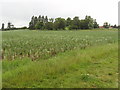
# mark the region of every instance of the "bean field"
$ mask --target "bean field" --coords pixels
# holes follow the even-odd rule
[[[35,30],[31,31],[27,30],[21,31],[22,30],[18,31],[7,31],[2,33],[2,58],[6,60],[13,60],[17,58],[23,59],[21,58],[28,57],[32,59],[30,60],[35,60],[48,58],[57,54],[57,53],[64,52],[69,50],[78,49],[84,49],[87,47],[97,45],[105,44],[109,43],[113,43],[117,42],[117,29],[116,31],[112,31],[108,30],[104,31],[85,30],[77,31],[33,31]]]
[[[95,30],[75,30],[63,31],[65,30],[58,31],[52,30],[54,31],[50,31],[42,30],[44,31],[36,30],[19,30],[3,31],[2,34],[2,87],[5,88],[118,88],[118,30],[104,29],[106,30],[97,30],[93,29]]]

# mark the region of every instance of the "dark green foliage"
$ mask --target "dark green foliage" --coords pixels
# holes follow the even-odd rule
[[[41,18],[43,23],[45,22],[44,16],[41,17],[43,18]]]
[[[59,17],[61,18],[57,18],[56,17],[55,22],[53,18],[48,18],[47,16],[43,16],[39,15],[40,16],[36,17],[33,16],[29,24],[29,29],[33,30],[35,29],[39,29],[43,30],[44,29],[51,30],[56,29],[54,30],[62,29],[64,30],[65,29],[69,30],[74,29],[78,30],[79,29],[89,29],[98,28],[99,26],[96,21],[96,19],[95,21],[92,17],[91,19],[91,16],[86,16],[85,19],[81,20],[77,16],[72,19],[69,17],[65,20],[66,19]]]
[[[4,30],[4,23],[2,23],[2,28],[0,29]]]
[[[27,27],[25,26],[23,27],[19,28],[21,29],[27,29]]]
[[[118,28],[116,24],[112,27],[114,28]]]
[[[45,23],[48,23],[48,17],[46,15],[45,19]]]
[[[90,17],[92,16],[86,16],[85,19],[86,25],[86,29],[90,29],[94,28],[94,22],[93,18]]]
[[[33,16],[30,23],[29,24],[29,29],[33,30],[36,29],[45,29],[45,24],[48,23],[48,19],[46,15],[46,17],[40,15],[38,18]]]
[[[35,26],[35,29],[44,29],[44,23],[42,22],[37,22]]]
[[[94,28],[99,28],[99,26],[96,21],[95,19],[94,24]]]
[[[38,20],[40,22],[42,22],[42,19],[41,15],[39,15]]]
[[[109,28],[109,26],[108,22],[105,22],[103,26],[105,28]]]
[[[87,26],[88,22],[87,24],[86,20],[82,20],[81,19],[80,24],[81,29],[88,29],[88,24]]]
[[[71,24],[72,26],[72,21],[70,17],[69,16],[66,20],[66,29],[71,30],[72,29]]]
[[[74,17],[72,21],[71,28],[72,29],[80,29],[80,22],[79,17]]]
[[[29,24],[29,29],[35,29],[34,19],[34,15],[31,19],[31,22]]]
[[[13,27],[15,26],[10,22],[8,22],[7,28],[4,30],[15,30],[16,28],[17,27]]]
[[[34,19],[34,25],[36,25],[38,20],[36,16]]]
[[[56,18],[54,24],[54,29],[57,29],[55,30],[59,29],[63,29],[64,31],[66,24],[65,23],[65,19],[63,18]]]
[[[51,22],[47,22],[45,25],[45,29],[49,30],[53,30],[54,29],[53,26],[54,24]]]
[[[32,22],[30,22],[29,25],[29,29],[34,29],[34,26]]]
[[[16,28],[13,29],[15,30],[23,30],[28,29],[25,25],[24,27]]]
[[[72,21],[70,17],[69,16],[66,20],[66,26],[70,26],[72,23]]]
[[[52,23],[55,21],[53,20],[55,19],[51,18],[50,17],[49,22],[53,22]]]
[[[8,24],[7,29],[11,29],[11,23],[9,21]]]

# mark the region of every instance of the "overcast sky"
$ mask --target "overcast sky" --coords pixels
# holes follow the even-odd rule
[[[79,16],[81,20],[82,18],[83,20],[86,15],[89,15],[96,19],[99,24],[102,25],[103,25],[103,23],[107,21],[108,22],[113,25],[116,24],[118,24],[118,1],[120,0],[1,0],[0,3],[0,25],[3,23],[5,23],[7,27],[7,22],[11,22],[16,26],[14,27],[28,26],[30,20],[33,15],[37,15],[35,16],[42,15],[46,15],[51,18],[61,17],[65,18],[69,17],[73,18],[75,16]]]

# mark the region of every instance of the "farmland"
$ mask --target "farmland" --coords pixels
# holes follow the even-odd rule
[[[118,30],[87,30],[55,31],[51,31],[43,30],[45,31],[35,30],[15,30],[11,31],[3,31],[2,34],[2,56],[3,60],[2,64],[3,68],[3,87],[23,87],[28,88],[26,87],[36,88],[34,87],[41,88],[57,88],[55,87],[62,88],[70,87],[72,88],[76,87],[83,88],[87,87],[90,88],[109,87],[113,88],[117,88],[118,82],[117,84],[118,79],[117,81],[118,70],[117,72],[118,64],[118,56],[117,52],[118,48],[117,42],[118,44]]]
[[[29,57],[34,60],[44,58],[48,58],[49,56],[53,56],[58,53],[60,52],[64,52],[68,50],[77,49],[84,49],[87,47],[95,45],[107,44],[108,43],[113,43],[117,42],[117,31],[81,31],[45,31],[31,31],[25,30],[27,31],[10,31],[4,32],[2,33],[3,37],[3,46],[2,44],[3,49],[2,51],[3,55],[3,59],[7,59],[13,60],[16,58],[20,58],[20,59],[24,57]]]

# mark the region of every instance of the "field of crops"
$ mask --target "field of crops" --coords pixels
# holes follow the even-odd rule
[[[51,31],[23,30],[3,31],[2,34],[2,59],[3,57],[2,64],[2,84],[3,88],[117,88],[118,86],[118,30],[114,30],[108,29],[110,30],[82,30],[60,31]]]
[[[57,53],[64,52],[69,50],[78,49],[84,49],[87,47],[95,45],[107,44],[108,43],[113,43],[117,42],[117,29],[116,31],[108,30],[103,31],[99,30],[95,31],[94,30],[72,31],[30,31],[26,30],[22,31],[21,30],[19,31],[7,31],[2,33],[2,43],[3,41],[2,48],[2,58],[8,60],[13,60],[17,58],[19,58],[21,59],[25,57],[29,57],[33,60],[43,59],[56,55]]]

